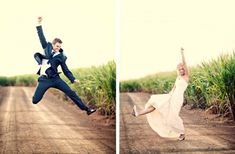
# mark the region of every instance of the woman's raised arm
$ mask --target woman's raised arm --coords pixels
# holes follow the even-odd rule
[[[182,62],[184,66],[185,71],[185,75],[188,76],[189,74],[189,73],[185,59],[184,53],[184,49],[182,48],[181,47],[181,52]]]

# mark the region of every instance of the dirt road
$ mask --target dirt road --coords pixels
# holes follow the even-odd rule
[[[78,109],[74,106],[58,100],[52,93],[46,93],[42,101],[36,105],[32,104],[32,96],[34,92],[34,88],[18,87],[7,87],[5,88],[1,88],[0,95],[0,148],[0,153],[11,153],[9,154],[18,153],[115,153],[115,129],[101,125],[99,125],[91,120],[93,115],[87,117],[86,113]]]
[[[179,141],[172,139],[165,139],[158,136],[150,127],[147,122],[146,116],[136,118],[131,115],[131,111],[134,104],[139,108],[143,109],[146,102],[150,96],[149,94],[141,93],[122,93],[120,97],[121,102],[120,105],[121,110],[120,113],[120,128],[121,132],[120,141],[121,153],[187,153],[191,153],[204,154],[211,153],[216,154],[231,153],[235,153],[235,122],[225,123],[218,121],[212,120],[205,116],[205,112],[201,112],[193,110],[182,109],[181,114],[182,119],[183,119],[186,131],[186,141]]]

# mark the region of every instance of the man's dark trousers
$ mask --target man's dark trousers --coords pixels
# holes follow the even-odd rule
[[[37,104],[42,98],[45,92],[50,88],[54,88],[58,89],[62,91],[73,100],[74,103],[82,110],[87,110],[88,108],[82,101],[74,91],[58,76],[57,76],[53,78],[48,78],[45,76],[40,76],[38,79],[38,85],[34,94],[32,102],[35,104]]]

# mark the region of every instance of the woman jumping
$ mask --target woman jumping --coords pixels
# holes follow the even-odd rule
[[[183,122],[179,115],[184,99],[184,93],[188,85],[189,81],[189,75],[184,55],[184,50],[185,49],[181,48],[182,63],[179,63],[177,66],[178,71],[177,72],[178,75],[175,82],[174,86],[171,91],[167,94],[162,94],[152,95],[150,99],[148,101],[145,106],[145,109],[141,111],[137,111],[136,106],[133,107],[133,116],[138,117],[136,116],[145,115],[146,113],[148,122],[152,129],[156,132],[162,137],[173,138],[177,137],[181,141],[185,139],[185,132]]]

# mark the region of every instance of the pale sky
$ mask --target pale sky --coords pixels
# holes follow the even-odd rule
[[[120,0],[120,10],[121,14],[120,19],[121,55],[119,59],[120,67],[120,80],[143,77],[142,76],[163,71],[170,71],[175,69],[177,64],[180,60],[179,50],[181,46],[185,48],[185,54],[187,62],[190,66],[201,63],[202,61],[216,57],[222,53],[231,53],[235,48],[235,21],[234,17],[235,13],[235,1],[231,0],[160,0]],[[62,46],[68,58],[67,65],[71,68],[77,68],[86,67],[103,64],[110,60],[115,59],[114,47],[115,35],[115,11],[114,0],[48,0],[35,0],[31,1],[25,0],[9,0],[0,2],[0,18],[1,22],[0,35],[0,53],[1,57],[0,64],[0,75],[9,76],[18,74],[33,73],[37,71],[38,67],[33,58],[34,51],[42,51],[35,28],[38,16],[43,16],[43,24],[44,32],[48,41],[50,41],[55,37],[61,38],[63,42]]]
[[[205,60],[217,57],[222,53],[232,53],[235,48],[235,0],[121,0],[121,44],[120,79],[123,80],[137,78],[163,71],[168,71],[175,70],[177,64],[180,60],[180,46],[184,47],[186,60],[189,66],[198,64]]]
[[[34,60],[33,55],[36,51],[43,52],[36,31],[37,17],[42,15],[43,19],[42,25],[44,29],[44,33],[48,41],[52,41],[56,37],[61,38],[63,42],[62,46],[68,58],[67,63],[70,69],[74,68],[89,67],[93,65],[97,65],[104,64],[111,60],[115,59],[114,34],[115,18],[114,20],[115,11],[114,0],[31,0],[6,0],[0,2],[0,19],[1,23],[0,34],[0,53],[1,57],[0,64],[0,76],[8,76],[31,73],[36,73],[38,68],[37,64]]]

